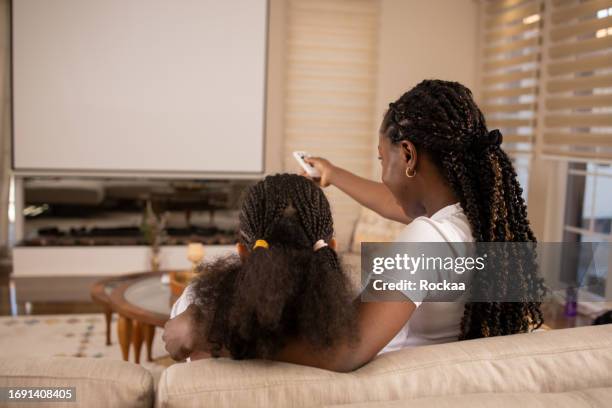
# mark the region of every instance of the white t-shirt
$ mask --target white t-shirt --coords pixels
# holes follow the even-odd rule
[[[194,302],[193,290],[190,284],[185,289],[179,298],[176,300],[171,309],[170,318],[173,318],[180,314],[184,312],[190,304]]]
[[[183,292],[180,297],[176,300],[171,309],[170,316],[171,319],[184,312],[188,307],[194,300],[193,289],[191,285],[188,285]],[[186,361],[191,363],[191,358],[187,356]]]
[[[456,341],[460,331],[460,325],[465,303],[463,299],[456,302],[415,302],[417,308],[413,313],[409,320],[396,336],[381,350],[380,354],[408,347],[442,343]],[[408,224],[396,239],[396,242],[474,242],[469,222],[460,204],[457,203],[444,207],[430,217],[418,217]]]

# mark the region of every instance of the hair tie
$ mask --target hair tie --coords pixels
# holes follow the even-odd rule
[[[503,137],[501,133],[497,128],[487,133],[482,134],[478,139],[479,144],[484,147],[493,146],[498,146],[503,142]]]
[[[503,137],[501,133],[497,128],[489,132],[480,134],[476,139],[475,145],[480,149],[485,149],[492,146],[495,147],[499,147],[503,141]]]
[[[269,245],[267,241],[262,239],[258,239],[260,240],[256,240],[255,244],[253,245],[253,249],[255,249],[259,247],[261,247],[265,249],[269,249]]]
[[[496,146],[500,146],[503,141],[503,136],[499,129],[494,129],[488,133],[488,139],[490,144]]]
[[[327,247],[328,245],[323,239],[319,239],[321,240],[316,241],[313,246],[313,251],[315,251],[315,252],[324,247]]]

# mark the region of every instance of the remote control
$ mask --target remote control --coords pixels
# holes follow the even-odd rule
[[[313,178],[320,178],[321,176],[318,170],[306,162],[304,159],[310,157],[308,153],[304,151],[294,151],[293,154],[294,157],[309,176]]]

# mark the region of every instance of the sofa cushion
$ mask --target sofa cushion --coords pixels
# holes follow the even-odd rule
[[[612,400],[612,388],[594,388],[558,393],[483,393],[412,399],[408,402],[404,400],[381,402],[360,403],[344,405],[329,405],[324,408],[404,408],[408,406],[412,408],[427,408],[431,407],[442,408],[468,408],[483,407],[512,408],[519,407],[544,408],[554,407],[559,408],[604,408],[609,407]]]
[[[63,404],[58,402],[36,403],[35,407],[116,407],[137,408],[152,407],[154,398],[154,385],[152,375],[141,366],[121,361],[90,358],[58,357],[50,358],[0,358],[0,387],[76,387],[76,402],[67,402]],[[10,407],[33,406],[32,404],[23,404],[11,403]]]
[[[392,221],[384,218],[368,208],[363,207],[361,211],[353,233],[350,248],[351,252],[359,254],[361,251],[361,242],[393,242],[400,233],[406,226],[398,222]]]
[[[171,366],[163,373],[158,388],[157,407],[213,406],[218,407],[306,407],[374,401],[389,401],[438,396],[480,393],[554,393],[591,388],[612,387],[612,325],[604,325],[466,341],[407,349],[385,354],[355,372],[344,374],[284,363],[261,361],[234,361],[227,359],[206,360]]]

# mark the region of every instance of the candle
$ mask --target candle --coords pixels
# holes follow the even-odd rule
[[[204,256],[204,246],[200,243],[190,243],[189,245],[188,243],[187,255],[187,259],[192,262],[194,266],[201,262]]]

